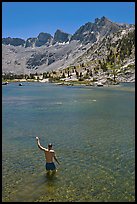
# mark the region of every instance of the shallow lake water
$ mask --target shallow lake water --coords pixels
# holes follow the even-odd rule
[[[22,86],[18,86],[17,82],[2,86],[2,202],[67,202],[71,201],[78,202],[116,202],[124,202],[135,201],[135,83],[123,83],[115,86],[103,87],[67,86],[59,86],[54,84],[29,82],[24,82]],[[58,170],[56,174],[52,176],[46,176],[44,154],[37,146],[35,136],[39,136],[41,144],[46,147],[49,142],[51,142],[58,158],[62,165],[56,164]]]

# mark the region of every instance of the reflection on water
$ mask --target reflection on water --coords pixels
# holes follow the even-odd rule
[[[129,201],[135,201],[135,164],[135,140],[135,119],[134,115],[135,109],[135,91],[134,84],[122,84],[117,86],[103,87],[68,87],[42,83],[24,83],[24,86],[19,87],[16,83],[12,83],[7,86],[3,86],[2,95],[2,191],[3,202],[65,202],[69,201],[94,202],[103,201],[107,202],[120,201],[124,202]],[[62,165],[57,164],[58,172],[54,175],[47,175],[45,168],[44,153],[37,147],[35,139],[36,135],[40,137],[41,143],[44,146],[51,142]]]

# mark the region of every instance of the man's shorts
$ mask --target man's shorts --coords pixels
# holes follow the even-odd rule
[[[54,163],[53,162],[51,163],[46,163],[45,168],[46,166],[46,170],[55,170],[56,168]]]

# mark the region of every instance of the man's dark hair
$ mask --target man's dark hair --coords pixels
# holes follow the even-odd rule
[[[51,142],[50,144],[49,142],[48,147],[51,148],[52,146]]]

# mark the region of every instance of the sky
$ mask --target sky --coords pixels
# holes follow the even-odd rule
[[[122,23],[135,24],[135,2],[2,2],[2,37],[15,37],[19,38],[26,39],[30,37],[37,37],[40,32],[50,33],[53,37],[57,29],[59,29],[65,32],[70,34],[74,34],[78,28],[88,22],[94,23],[95,18],[100,18],[104,16],[113,22]]]

